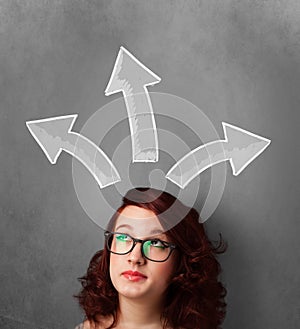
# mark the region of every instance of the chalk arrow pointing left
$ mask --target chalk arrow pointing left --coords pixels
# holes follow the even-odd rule
[[[117,170],[105,153],[95,144],[90,140],[76,132],[71,131],[77,117],[77,113],[72,115],[69,115],[31,121],[27,121],[26,124],[31,134],[44,152],[51,164],[55,164],[62,150],[70,154],[77,159],[86,167],[96,180],[101,189],[121,180]]]
[[[237,176],[257,157],[267,148],[271,141],[267,139],[240,128],[224,122],[222,122],[225,139],[215,141],[202,145],[188,153],[177,162],[167,173],[166,177],[181,188],[185,188],[194,178],[208,168],[221,162],[229,160],[234,175]]]
[[[105,90],[106,96],[119,92],[123,93],[126,106],[131,134],[132,148],[132,162],[158,162],[158,140],[154,115],[150,98],[147,87],[158,83],[161,79],[133,56],[130,52],[121,46],[108,84]]]

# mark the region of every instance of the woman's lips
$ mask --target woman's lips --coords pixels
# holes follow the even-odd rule
[[[139,272],[135,271],[126,271],[122,273],[123,276],[130,281],[136,282],[142,280],[146,279],[148,277],[143,274]]]

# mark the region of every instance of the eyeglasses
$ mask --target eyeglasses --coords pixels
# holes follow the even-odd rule
[[[109,232],[107,231],[103,234],[105,235],[106,243],[108,250],[112,253],[120,255],[124,255],[130,253],[138,242],[141,243],[141,252],[143,256],[147,259],[151,261],[158,262],[163,262],[167,260],[170,256],[172,252],[176,247],[174,244],[158,239],[150,239],[142,240],[131,237],[129,234],[114,232]]]

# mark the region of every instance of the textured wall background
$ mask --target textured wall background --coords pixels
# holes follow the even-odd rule
[[[71,176],[72,164],[70,155],[62,154],[56,166],[51,166],[26,128],[24,121],[73,113],[80,114],[73,129],[78,132],[89,116],[110,100],[103,93],[108,81],[119,48],[122,44],[162,78],[162,82],[150,90],[171,93],[187,99],[202,109],[211,120],[222,137],[221,121],[229,122],[271,139],[271,146],[238,177],[233,177],[229,166],[225,192],[221,204],[207,224],[212,239],[221,231],[229,245],[228,252],[220,258],[224,271],[222,276],[228,290],[228,313],[223,329],[297,328],[300,320],[299,183],[299,145],[296,134],[299,128],[300,84],[300,2],[296,0],[266,1],[244,0],[171,1],[1,0],[0,5],[0,187],[1,194],[0,245],[1,254],[0,289],[0,328],[73,328],[83,317],[72,296],[79,288],[76,278],[84,273],[90,258],[102,245],[102,239],[95,225],[87,218],[76,197]]]

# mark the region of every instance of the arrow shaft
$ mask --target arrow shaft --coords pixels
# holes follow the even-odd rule
[[[90,172],[96,180],[99,186],[102,188],[120,181],[120,177],[117,170],[113,164],[104,152],[95,144],[91,141],[85,137],[75,132],[69,132],[66,137],[62,142],[61,148],[73,156],[83,164]]]
[[[223,140],[219,140],[202,145],[187,154],[176,163],[167,173],[166,177],[182,188],[188,185],[190,181],[207,169],[214,165],[229,159],[227,153],[224,149],[227,145],[227,141]]]
[[[131,134],[133,162],[147,161],[148,162],[154,162],[158,161],[158,140],[155,119],[149,94],[145,86],[142,91],[138,88],[124,88],[123,93],[125,101]]]

